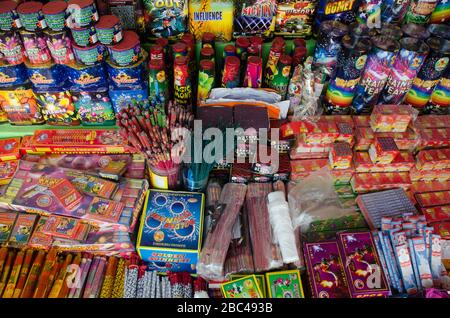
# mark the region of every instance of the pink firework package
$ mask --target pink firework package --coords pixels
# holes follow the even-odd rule
[[[343,264],[339,252],[339,248],[336,241],[330,241],[328,242],[306,243],[305,242],[303,250],[307,264],[308,273],[312,294],[314,298],[349,298],[350,296],[344,272]]]
[[[337,234],[337,239],[342,260],[347,279],[349,290],[352,298],[359,298],[386,297],[391,294],[377,254],[372,235],[370,232],[342,232]]]

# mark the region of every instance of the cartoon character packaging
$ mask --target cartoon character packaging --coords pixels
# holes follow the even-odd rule
[[[268,289],[269,298],[304,298],[303,288],[300,276],[300,272],[297,270],[290,270],[286,271],[282,271],[276,272],[266,273],[266,277]]]
[[[250,275],[239,279],[233,280],[229,282],[222,284],[221,287],[222,293],[224,298],[262,298],[262,294],[256,277],[255,275]]]
[[[316,0],[290,0],[286,1],[278,1],[275,30],[275,35],[292,36],[302,36],[304,37],[312,35],[312,25],[313,19],[316,9]]]
[[[41,109],[31,88],[28,86],[16,86],[6,90],[0,90],[0,106],[7,114],[8,119],[11,124],[21,125],[40,124],[44,122],[44,118],[41,113]]]
[[[175,38],[179,37],[187,31],[188,5],[188,1],[184,0],[169,1],[153,0],[143,0],[144,8],[144,12],[149,20],[150,35],[154,37]]]
[[[157,190],[150,190],[148,194],[145,209],[142,215],[140,228],[138,234],[137,250],[142,259],[153,269],[161,272],[172,271],[187,271],[195,274],[198,256],[201,246],[203,219],[204,195],[200,193],[181,192]]]

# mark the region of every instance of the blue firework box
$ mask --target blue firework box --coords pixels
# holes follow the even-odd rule
[[[24,84],[28,82],[27,70],[24,63],[16,65],[12,65],[0,63],[0,87],[2,88],[6,87],[8,88],[14,85],[20,85]]]
[[[115,89],[136,89],[140,90],[144,88],[145,84],[145,58],[142,58],[141,60],[133,65],[129,66],[117,66],[112,63],[107,58],[106,65],[110,85]]]
[[[141,258],[151,269],[160,272],[177,272],[186,271],[192,273],[196,273],[196,266],[202,242],[204,203],[204,194],[200,193],[185,192],[158,190],[150,190],[147,195],[144,211],[142,215],[140,227],[138,234],[137,250]]]
[[[29,79],[33,86],[33,89],[37,90],[38,89],[42,90],[60,87],[64,85],[67,77],[64,66],[59,64],[49,63],[45,63],[47,64],[37,65],[27,64],[27,74]]]
[[[144,89],[132,89],[134,90],[126,89],[116,89],[112,86],[110,86],[109,91],[109,95],[115,112],[118,113],[121,109],[126,107],[130,105],[134,105],[138,106],[143,109],[149,108],[148,93],[147,85],[142,88]]]
[[[108,87],[107,83],[107,79],[105,67],[103,63],[98,63],[94,65],[86,66],[79,64],[67,65],[66,69],[68,80],[71,85],[71,91],[77,91],[96,90]]]

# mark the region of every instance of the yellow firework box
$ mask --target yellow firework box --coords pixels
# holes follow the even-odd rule
[[[196,40],[201,40],[202,36],[204,32],[210,32],[216,35],[216,40],[227,42],[232,39],[234,10],[234,0],[228,0],[221,1],[217,0],[191,0],[189,3],[189,31],[195,36]]]

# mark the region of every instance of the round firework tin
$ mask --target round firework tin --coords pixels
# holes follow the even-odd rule
[[[123,38],[121,42],[117,44],[108,47],[110,58],[112,63],[119,66],[128,66],[133,64],[137,62],[142,56],[140,43],[139,36],[133,31],[123,31]]]
[[[450,57],[450,41],[441,38],[431,37],[426,42],[430,49],[430,51],[421,68],[413,82],[412,86],[406,96],[403,102],[423,111],[429,100],[433,90],[448,66]]]
[[[450,2],[447,0],[440,0],[437,5],[431,16],[430,21],[430,23],[447,23],[450,19]]]
[[[99,20],[99,15],[97,9],[95,5],[94,0],[69,0],[67,10],[68,15],[67,22],[68,27],[73,28],[82,28],[86,27]]]
[[[43,4],[39,2],[35,1],[28,1],[30,2],[25,2],[21,4],[17,7],[17,12],[19,16],[22,25],[25,30],[30,31],[37,31],[45,29],[47,26],[44,16],[42,12]]]
[[[89,46],[94,44],[98,42],[98,38],[97,36],[96,29],[92,26],[87,26],[89,27],[79,28],[72,28],[71,31],[73,39],[76,45],[83,47]]]
[[[260,88],[262,84],[262,62],[263,64],[262,58],[261,58],[257,56],[250,56],[248,59],[247,63],[246,72],[244,79],[244,86],[247,87],[256,88]]]
[[[446,74],[441,78],[439,82],[435,87],[431,95],[430,100],[426,108],[426,113],[437,114],[447,114],[450,107],[450,67],[447,67]]]
[[[163,107],[167,104],[169,96],[169,91],[167,75],[161,62],[157,60],[151,60],[149,64],[149,94],[150,106],[155,107]]]
[[[188,58],[184,56],[177,56],[174,62],[174,99],[176,104],[189,108],[191,107],[192,99],[192,90],[188,64]]]
[[[13,29],[18,29],[22,27],[22,25],[16,10],[17,6],[17,3],[11,0],[6,0],[8,1],[3,1],[1,2],[0,11],[0,30],[7,31],[9,31]]]
[[[119,19],[114,15],[106,15],[100,17],[99,21],[94,25],[97,31],[97,35],[100,42],[105,45],[110,45],[118,43],[122,40],[122,28]]]
[[[422,40],[409,37],[407,37],[400,40],[401,49],[399,51],[392,67],[387,81],[378,103],[385,104],[398,104],[402,102],[405,95],[411,87],[413,81],[421,67],[428,53],[429,48]]]
[[[409,5],[411,0],[384,0],[381,5],[381,19],[382,23],[401,23],[408,10]]]
[[[427,29],[431,35],[437,37],[449,40],[450,38],[450,26],[445,24],[430,24]]]
[[[56,31],[61,31],[65,29],[66,25],[66,17],[67,3],[64,1],[57,0],[59,1],[53,1],[49,2],[43,6],[42,11],[49,29]]]
[[[54,62],[57,64],[64,64],[66,65],[74,62],[75,60],[74,54],[72,48],[72,41],[68,35],[68,31],[50,31],[46,30],[45,33],[47,46],[49,49]]]
[[[387,80],[397,53],[400,48],[400,44],[396,41],[390,38],[383,36],[377,36],[372,39],[372,49],[368,55],[366,65],[361,75],[360,81],[356,88],[355,95],[352,104],[353,111],[358,114],[361,113],[370,113],[373,107],[377,102],[381,92]]]
[[[429,22],[431,15],[435,8],[439,0],[411,0],[409,7],[409,9],[406,14],[403,23],[409,23],[426,24]]]
[[[229,56],[225,58],[225,64],[223,72],[222,81],[222,87],[229,88],[234,88],[239,86],[240,78],[240,60],[238,57],[234,56]]]
[[[344,35],[348,33],[348,27],[340,22],[334,21],[325,21],[321,24],[317,42],[314,54],[314,65],[323,69],[324,73],[329,76],[333,73],[337,61],[337,57],[341,48],[341,40]]]
[[[51,55],[46,43],[46,38],[43,32],[38,32],[20,31],[20,33],[25,51],[26,57],[27,55],[28,61],[32,64],[44,64],[49,62],[52,60]]]
[[[75,56],[77,62],[87,66],[94,65],[104,60],[106,53],[106,48],[98,42],[97,43],[86,47],[82,47],[75,44],[73,44],[73,49]]]
[[[4,60],[11,65],[17,65],[23,63],[25,60],[25,51],[22,42],[18,33],[14,31],[4,31],[0,33],[0,51],[4,56]]]
[[[137,62],[131,66],[123,67],[117,66],[112,63],[109,58],[106,61],[106,68],[108,73],[109,81],[110,85],[115,89],[141,89],[144,87],[145,61],[147,57],[147,53],[144,53],[142,58]],[[161,65],[162,68],[165,65],[159,61],[154,61]]]
[[[411,37],[424,40],[428,38],[430,34],[426,27],[422,25],[413,23],[407,23],[409,24],[404,24],[402,27],[403,34],[407,37]]]
[[[67,74],[61,65],[56,64],[49,62],[41,65],[33,65],[26,62],[28,77],[34,88],[44,89],[48,87],[54,87],[63,86],[67,78]]]
[[[199,64],[198,88],[197,91],[197,101],[198,105],[206,101],[211,91],[214,86],[215,78],[215,65],[213,61],[209,60],[201,60]]]
[[[51,125],[60,126],[75,126],[80,124],[80,120],[78,117],[75,107],[72,100],[72,96],[70,92],[63,89],[52,89],[54,90],[37,91],[35,92],[37,99],[37,101],[41,108],[43,116],[46,120],[47,124]]]
[[[24,63],[16,65],[10,65],[0,61],[0,87],[2,88],[6,87],[6,88],[10,87],[14,85],[21,85],[27,83],[28,79],[27,70]]]
[[[335,74],[330,80],[323,102],[327,113],[332,114],[347,114],[350,110],[357,85],[360,79],[361,74],[364,69],[367,59],[367,55],[371,48],[371,43],[369,39],[361,39],[355,44],[352,43],[351,36],[348,35],[343,38],[342,43],[343,47],[339,55]]]
[[[107,89],[100,89],[102,90],[73,92],[72,99],[76,110],[81,121],[82,125],[90,126],[113,125],[115,122],[115,117],[113,107]]]
[[[86,66],[78,64],[73,64],[66,66],[66,71],[71,91],[76,91],[93,90],[105,87],[107,87],[106,73],[105,68],[103,63],[98,63],[90,66]]]

